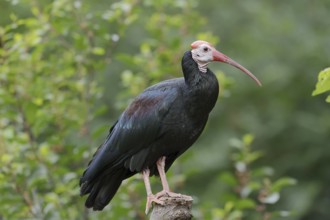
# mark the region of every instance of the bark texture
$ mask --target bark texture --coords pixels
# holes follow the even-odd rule
[[[174,197],[164,196],[159,199],[164,202],[164,205],[156,204],[154,204],[150,218],[150,220],[191,220],[192,218],[192,213],[191,215],[192,207],[192,203],[193,199],[189,196],[183,195],[179,195],[181,196]]]

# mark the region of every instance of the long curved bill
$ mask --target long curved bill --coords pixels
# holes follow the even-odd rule
[[[216,61],[227,63],[241,70],[242,71],[250,77],[260,86],[261,86],[261,82],[257,79],[258,78],[251,73],[251,72],[241,65],[232,59],[225,55],[215,49],[213,49],[213,60]]]

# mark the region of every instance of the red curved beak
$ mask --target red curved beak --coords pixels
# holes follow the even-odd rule
[[[241,65],[227,56],[223,54],[215,49],[213,49],[213,60],[216,61],[227,63],[239,69],[249,76],[260,86],[261,86],[261,82],[257,79],[258,78],[251,73],[251,72]]]

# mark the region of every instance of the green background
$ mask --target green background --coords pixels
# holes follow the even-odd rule
[[[266,207],[271,214],[276,210],[287,210],[293,212],[287,217],[273,215],[271,219],[330,219],[330,151],[329,147],[330,125],[329,105],[324,101],[326,96],[311,96],[316,84],[318,73],[329,65],[330,49],[330,1],[294,0],[290,1],[186,0],[171,1],[167,0],[72,1],[68,0],[42,1],[7,0],[0,3],[0,219],[144,219],[145,192],[141,177],[137,175],[125,183],[110,205],[102,212],[86,211],[83,206],[85,198],[79,197],[79,178],[93,153],[106,136],[109,128],[129,102],[146,87],[162,80],[181,76],[181,57],[194,40],[201,39],[211,42],[220,51],[242,64],[259,78],[264,86],[260,87],[238,70],[226,64],[212,63],[209,67],[217,74],[221,89],[218,103],[212,112],[206,128],[196,144],[175,163],[169,173],[170,184],[174,190],[194,196],[194,216],[198,219],[268,219],[259,215],[254,203],[250,208],[228,205],[236,191],[223,180],[226,173],[233,177],[235,172],[235,159],[232,146],[247,133],[253,134],[254,138],[250,148],[263,154],[249,166],[251,170],[270,167],[263,177],[273,180],[288,176],[296,180],[296,184],[281,190],[279,201]],[[242,211],[238,217],[222,216],[223,211]],[[160,189],[160,181],[153,178],[154,193]],[[258,203],[256,195],[250,196]]]

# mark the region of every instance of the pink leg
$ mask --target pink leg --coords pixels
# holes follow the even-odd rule
[[[162,184],[163,188],[164,189],[160,192],[156,194],[156,198],[159,198],[165,195],[167,195],[170,197],[182,197],[182,195],[177,193],[171,192],[170,193],[169,185],[166,178],[165,169],[165,165],[166,157],[164,156],[157,161],[157,167]]]
[[[166,178],[165,169],[165,165],[166,157],[164,156],[160,158],[157,162],[157,167],[161,181],[163,187],[163,191],[165,191],[169,192],[170,190],[169,191],[169,186]]]
[[[142,175],[143,175],[143,179],[145,184],[147,195],[147,200],[145,213],[148,214],[149,210],[151,207],[153,202],[163,205],[165,203],[161,201],[156,197],[156,196],[152,194],[150,182],[149,179],[150,171],[147,167],[147,169],[143,170]]]

